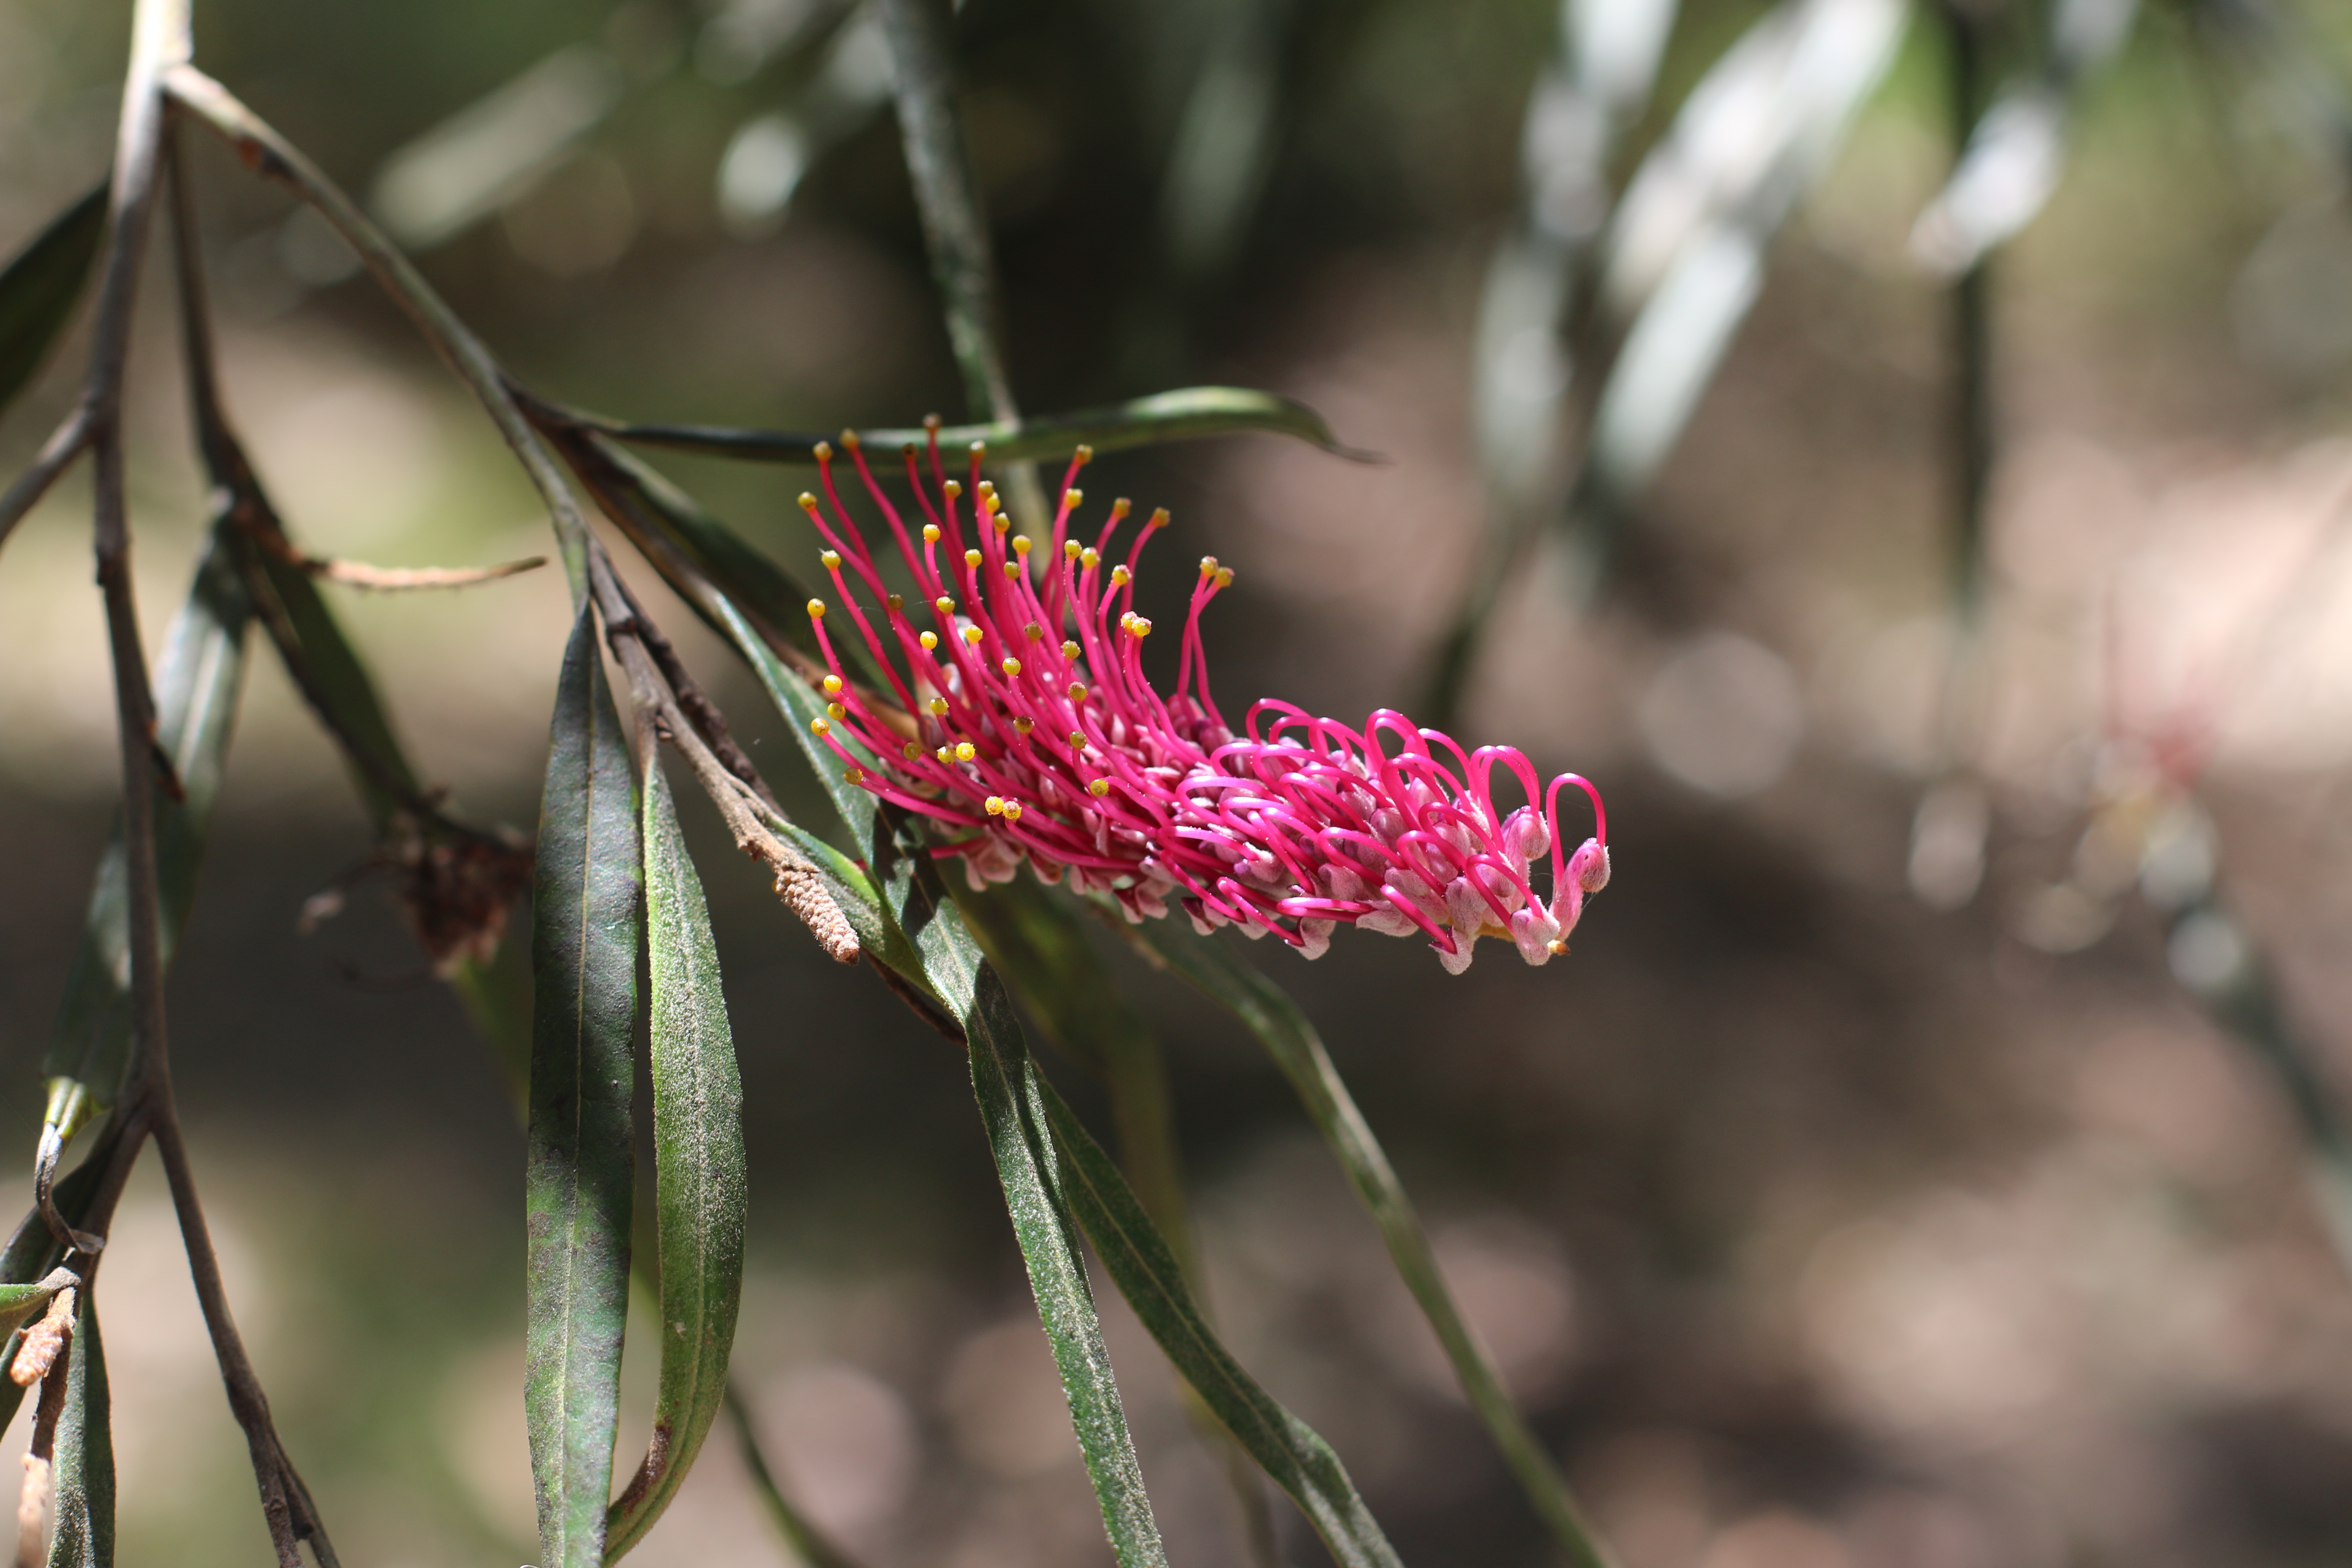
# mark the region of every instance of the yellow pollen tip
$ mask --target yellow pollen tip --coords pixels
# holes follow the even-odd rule
[[[1115,587],[1125,586],[1132,580],[1131,574],[1123,563],[1114,567],[1110,576],[1111,584]]]
[[[992,510],[991,515],[996,531],[1001,534],[1007,532],[1011,525],[1010,514],[1000,510]]]
[[[941,745],[935,754],[938,761],[943,764],[950,763],[953,759],[953,754],[950,748]]]
[[[819,508],[818,500],[813,493],[804,491],[798,498],[798,503],[803,510],[814,515]]]
[[[827,704],[827,713],[830,718],[835,721],[840,721],[845,717],[845,707],[838,701]]]
[[[1213,578],[1218,567],[1218,563],[1214,556],[1205,556],[1201,559],[1199,570],[1203,580]]]
[[[1069,742],[1074,750],[1084,750],[1087,743],[1083,732],[1074,730],[1069,735]]]
[[[1034,542],[1025,535],[1015,535],[1012,541],[1012,545],[1016,554],[1025,557],[1034,547]]]
[[[934,412],[924,416],[921,424],[928,432],[935,433],[941,427],[942,422],[941,416]]]
[[[829,549],[821,552],[820,561],[828,572],[838,570],[841,558],[837,552]]]
[[[853,765],[845,769],[844,776],[847,782],[853,784],[862,784],[865,775],[862,768]]]
[[[821,683],[822,689],[829,697],[838,695],[844,687],[844,680],[837,675],[827,675]]]
[[[982,629],[976,626],[969,626],[961,628],[961,635],[969,646],[977,647],[984,637]]]
[[[814,454],[820,463],[829,461],[833,454],[833,448],[830,443],[821,440],[814,445]]]
[[[1171,514],[1167,508],[1155,509],[1147,522],[1147,528],[1156,529],[1168,526],[1171,521]]]
[[[1564,939],[1555,938],[1547,943],[1548,950],[1554,955],[1564,955],[1568,950],[1568,944]]]
[[[919,759],[921,754],[921,749],[918,743],[910,741],[902,745],[902,756],[908,761],[911,762]]]
[[[1083,466],[1092,460],[1094,454],[1092,447],[1087,444],[1081,444],[1076,447],[1075,455],[1078,465]]]
[[[902,611],[904,604],[903,596],[894,593],[886,596],[886,606],[893,616]]]
[[[953,599],[946,595],[942,595],[934,600],[933,606],[937,612],[943,616],[950,616],[954,613],[955,605]]]
[[[986,442],[979,440],[975,440],[970,444],[969,450],[973,456],[984,458],[986,451]]]
[[[820,716],[811,720],[811,731],[820,737],[829,734],[831,726],[827,719]]]
[[[1005,581],[1010,583],[1018,581],[1021,574],[1020,564],[1015,561],[1008,560],[1002,564]]]
[[[1073,681],[1067,688],[1068,700],[1074,703],[1083,702],[1087,695],[1087,689],[1084,683]]]
[[[964,742],[958,744],[955,749],[955,755],[958,761],[967,763],[973,761],[976,756],[976,747],[973,742]]]
[[[942,697],[936,697],[929,700],[928,706],[934,716],[945,717],[950,710],[950,703]]]
[[[1017,678],[1021,671],[1021,661],[1016,658],[1008,657],[1001,662],[1000,668],[1007,678]]]
[[[1079,657],[1081,650],[1079,645],[1074,641],[1066,640],[1062,644],[1061,649],[1064,658],[1074,660]]]
[[[820,599],[812,598],[807,605],[807,612],[813,619],[821,619],[826,611],[824,602]]]
[[[1115,499],[1111,510],[1111,521],[1117,521],[1124,519],[1131,510],[1131,502],[1129,498],[1121,497]]]
[[[1132,636],[1139,639],[1149,635],[1152,628],[1152,623],[1147,618],[1138,616],[1131,618],[1128,628]]]
[[[852,429],[845,428],[841,433],[841,442],[844,448],[854,451],[861,446],[859,436]]]
[[[1082,568],[1090,571],[1098,567],[1100,558],[1097,551],[1092,547],[1084,547],[1079,558]]]
[[[1031,641],[1042,640],[1044,634],[1044,628],[1034,621],[1025,624],[1024,630],[1025,637]]]
[[[940,528],[935,524],[926,523],[922,531],[922,536],[927,543],[937,543],[942,536]]]
[[[1005,809],[1005,803],[1001,796],[989,795],[984,802],[984,809],[989,816],[1002,816]]]
[[[968,549],[963,556],[968,568],[975,569],[982,563],[982,552],[977,549]]]
[[[1234,579],[1234,573],[1231,568],[1220,567],[1214,576],[1215,586],[1220,589],[1229,587]]]
[[[1108,778],[1098,778],[1092,781],[1087,786],[1090,794],[1097,797],[1107,796],[1112,785]]]
[[[1064,491],[1061,499],[1064,509],[1074,510],[1083,504],[1084,493],[1080,489],[1071,488]]]
[[[1034,730],[1034,721],[1024,717],[1013,720],[1013,726],[1017,733],[1026,737]]]
[[[1075,562],[1078,560],[1084,548],[1079,542],[1073,540],[1066,540],[1063,547],[1064,553],[1067,561]]]
[[[1014,800],[1007,800],[1003,806],[1003,815],[1008,823],[1018,821],[1024,809],[1021,804]]]
[[[919,645],[927,651],[936,649],[938,643],[936,633],[927,630],[920,633],[919,637]]]
[[[951,479],[945,481],[942,487],[943,494],[950,500],[958,499],[962,493],[962,486],[961,481]]]

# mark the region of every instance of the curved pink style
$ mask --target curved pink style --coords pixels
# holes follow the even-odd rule
[[[903,454],[925,517],[919,541],[875,480],[853,433],[843,441],[924,600],[919,630],[902,595],[889,591],[835,488],[829,447],[817,447],[826,506],[809,494],[800,501],[830,546],[822,557],[857,637],[908,719],[885,709],[846,675],[821,599],[807,606],[827,665],[828,717],[813,722],[857,784],[898,805],[970,833],[936,853],[961,856],[973,886],[1011,879],[1024,858],[1042,879],[1115,897],[1130,921],[1164,915],[1176,896],[1203,932],[1230,922],[1319,957],[1339,923],[1398,936],[1426,933],[1450,973],[1466,969],[1477,937],[1506,937],[1532,965],[1562,952],[1587,898],[1609,880],[1605,817],[1597,790],[1580,774],[1559,774],[1539,795],[1536,770],[1517,749],[1488,746],[1468,755],[1450,738],[1383,709],[1360,731],[1274,700],[1253,705],[1238,737],[1211,699],[1199,617],[1234,574],[1204,557],[1181,638],[1175,690],[1163,696],[1145,679],[1139,653],[1152,623],[1132,612],[1135,561],[1169,514],[1157,510],[1135,532],[1122,564],[1106,564],[1129,502],[1117,500],[1091,546],[1069,536],[1087,447],[1069,465],[1048,549],[1013,533],[971,447],[972,542],[959,510],[967,487],[944,476],[934,437],[928,489],[912,445]],[[1591,801],[1596,834],[1565,858],[1557,824],[1559,793],[1571,784]],[[1490,792],[1498,763],[1520,784],[1527,803],[1503,815]],[[1537,894],[1528,868],[1549,856],[1550,899]]]

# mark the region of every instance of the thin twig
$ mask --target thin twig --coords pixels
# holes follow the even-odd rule
[[[0,496],[0,543],[4,543],[16,524],[33,509],[88,444],[90,433],[89,408],[86,402],[78,403],[44,443],[29,468]]]
[[[577,602],[588,594],[587,527],[556,464],[508,390],[507,380],[496,360],[404,256],[346,194],[284,138],[221,85],[183,59],[164,79],[165,89],[181,107],[226,139],[248,168],[285,186],[320,215],[351,245],[381,286],[412,321],[436,353],[471,389],[521,463],[551,514]]]
[[[599,540],[589,538],[588,562],[592,589],[605,626],[607,642],[627,678],[635,705],[654,717],[658,732],[672,744],[722,816],[740,849],[769,867],[777,894],[830,956],[841,963],[856,963],[860,955],[859,940],[811,860],[770,830],[762,816],[782,816],[762,784],[741,778],[721,760],[686,715],[648,648],[636,606],[623,590]]]
[[[545,564],[545,557],[534,556],[478,567],[385,567],[355,561],[310,555],[296,548],[282,531],[257,531],[253,535],[258,546],[280,561],[311,577],[372,592],[397,592],[451,589],[478,585],[526,573]]]

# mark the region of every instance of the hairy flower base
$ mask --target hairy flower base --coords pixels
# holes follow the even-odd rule
[[[933,436],[927,488],[914,446],[903,448],[908,477],[926,516],[919,542],[874,479],[853,433],[844,443],[926,602],[914,610],[887,588],[835,488],[829,447],[818,447],[825,500],[800,499],[829,546],[822,559],[893,706],[845,672],[820,599],[807,606],[827,664],[828,716],[814,725],[864,788],[967,835],[936,852],[961,856],[973,887],[1012,879],[1024,858],[1043,879],[1115,897],[1130,920],[1163,916],[1176,898],[1203,932],[1231,922],[1319,957],[1339,923],[1399,936],[1425,932],[1451,973],[1467,968],[1479,936],[1508,939],[1530,964],[1563,952],[1586,899],[1608,881],[1605,822],[1597,791],[1579,774],[1559,774],[1544,791],[1523,752],[1499,746],[1467,754],[1449,737],[1382,710],[1360,731],[1271,700],[1253,705],[1237,737],[1212,700],[1200,634],[1201,613],[1234,575],[1210,557],[1202,560],[1181,644],[1176,689],[1164,697],[1144,679],[1139,654],[1152,624],[1133,611],[1135,562],[1169,514],[1157,510],[1136,531],[1123,563],[1105,564],[1129,503],[1118,500],[1092,546],[1069,537],[1084,447],[1067,470],[1048,549],[1013,533],[972,446],[971,543],[959,509],[967,486],[944,475]],[[1596,836],[1565,857],[1556,820],[1560,790],[1572,783],[1591,801]],[[1521,785],[1527,804],[1502,815],[1490,794],[1497,764]],[[1528,869],[1549,856],[1550,899],[1537,894]],[[870,597],[863,606],[843,572],[853,572]]]

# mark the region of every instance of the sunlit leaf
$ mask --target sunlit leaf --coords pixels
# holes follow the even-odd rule
[[[81,1292],[68,1356],[64,1407],[56,1430],[54,1455],[54,1530],[48,1559],[49,1568],[112,1568],[115,1528],[115,1475],[110,1430],[110,1393],[93,1290]]]
[[[747,1197],[740,1083],[715,946],[699,878],[686,849],[665,775],[656,761],[645,770],[643,826],[660,1296],[660,1372],[651,1445],[644,1466],[611,1510],[605,1561],[616,1559],[640,1539],[677,1494],[726,1397],[728,1363],[740,1300]]]
[[[943,426],[938,436],[944,451],[960,453],[975,441],[985,442],[992,460],[1013,461],[1068,455],[1083,443],[1099,453],[1219,436],[1252,433],[1286,435],[1341,456],[1363,457],[1338,441],[1319,415],[1297,401],[1250,388],[1202,386],[1167,391],[1112,405],[1021,419]],[[629,441],[761,461],[814,464],[819,442],[839,443],[839,432],[817,434],[592,420],[589,427]],[[925,444],[930,433],[920,427],[877,427],[858,432],[860,442],[895,465],[901,447]]]
[[[1116,1166],[1047,1084],[1039,1086],[1062,1159],[1072,1208],[1118,1288],[1171,1360],[1254,1460],[1297,1503],[1342,1568],[1386,1568],[1400,1562],[1336,1456],[1317,1434],[1272,1398],[1223,1348],[1194,1303],[1181,1268]]]
[[[1291,1084],[1382,1235],[1393,1265],[1439,1340],[1471,1405],[1557,1542],[1579,1568],[1607,1568],[1608,1559],[1579,1513],[1553,1462],[1504,1390],[1490,1360],[1470,1331],[1444,1279],[1421,1221],[1374,1134],[1356,1106],[1313,1026],[1286,992],[1218,939],[1203,939],[1164,920],[1132,928],[1133,935],[1171,968],[1235,1016],[1257,1037]]]
[[[100,184],[59,215],[0,271],[0,411],[5,411],[33,377],[72,312],[97,255],[108,212],[108,186]]]
[[[593,614],[583,606],[565,650],[551,725],[533,902],[534,1015],[527,1151],[528,1262],[525,1394],[544,1568],[594,1568],[603,1561],[617,1418],[618,1378],[625,1317],[634,1177],[631,1050],[642,896],[636,803],[629,757],[604,676]]]

